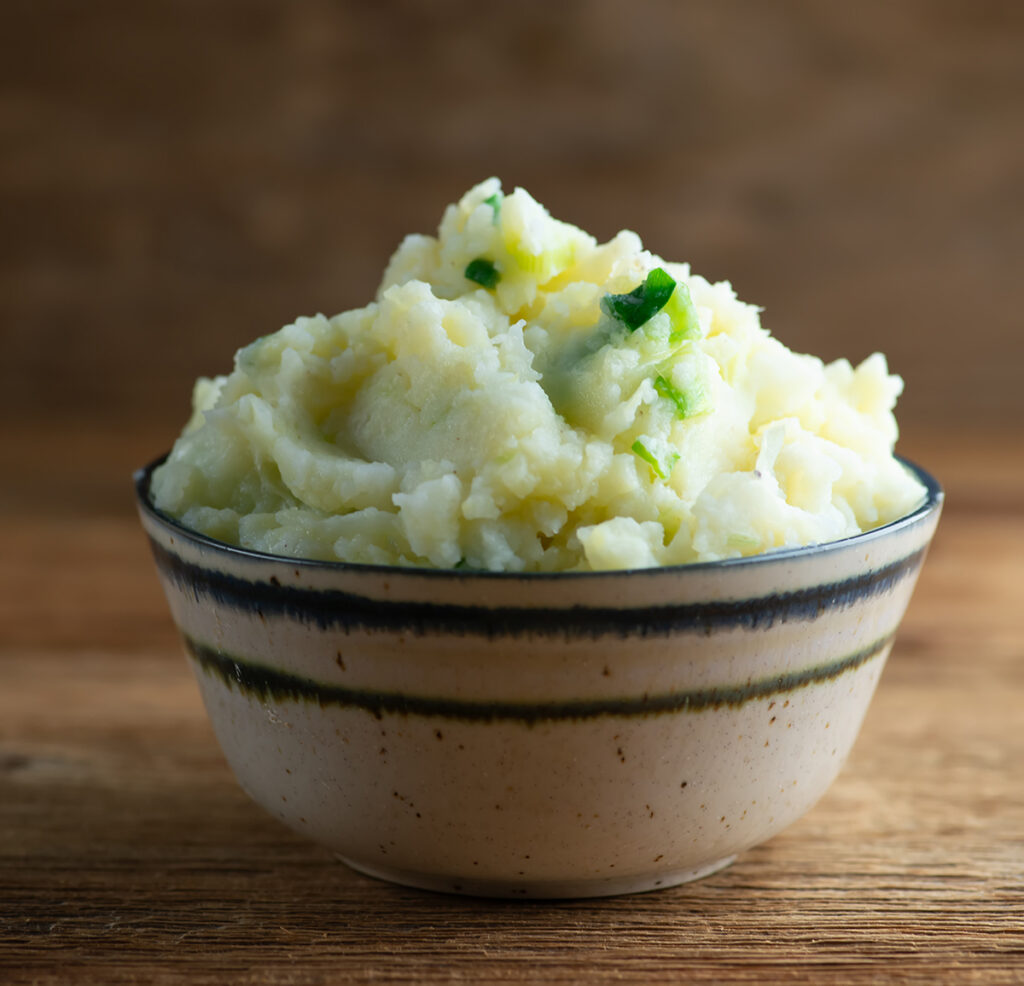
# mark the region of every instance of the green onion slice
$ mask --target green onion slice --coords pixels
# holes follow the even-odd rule
[[[638,438],[633,442],[631,449],[635,454],[649,465],[658,478],[666,479],[681,456],[676,452],[664,450],[665,454],[659,455],[648,446],[642,439]]]
[[[664,269],[659,267],[649,272],[644,282],[628,294],[618,295],[605,295],[602,301],[602,305],[607,313],[625,325],[632,333],[666,306],[676,287],[676,282]]]
[[[672,327],[669,341],[673,345],[685,340],[699,338],[701,334],[699,319],[687,285],[680,282],[665,306],[665,311],[669,315]]]
[[[676,406],[676,416],[680,419],[685,419],[690,411],[687,396],[677,388],[664,375],[658,375],[654,381],[655,391],[662,397],[671,401]]]
[[[485,199],[483,203],[490,206],[493,211],[493,222],[497,224],[501,212],[502,194],[500,193],[495,193]]]
[[[479,257],[471,261],[464,270],[464,277],[489,289],[495,288],[500,279],[500,275],[493,262],[483,257]]]

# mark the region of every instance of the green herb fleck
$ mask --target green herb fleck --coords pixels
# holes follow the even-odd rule
[[[640,458],[647,463],[658,478],[666,479],[671,472],[673,467],[680,457],[678,452],[662,449],[663,454],[659,455],[645,444],[643,440],[639,438],[631,445],[631,450]]]
[[[676,282],[664,269],[659,267],[649,272],[644,282],[628,294],[618,295],[605,295],[601,304],[607,313],[624,324],[630,331],[634,331],[648,321],[668,303],[676,287]]]
[[[671,401],[676,406],[676,416],[680,419],[685,419],[690,411],[687,395],[680,391],[664,375],[658,375],[654,381],[654,388],[660,396]]]
[[[762,543],[761,539],[756,536],[734,532],[728,535],[726,542],[729,548],[742,552],[750,552],[760,548]]]
[[[495,288],[500,279],[500,275],[493,262],[485,258],[481,257],[471,261],[464,270],[464,277],[489,289]]]
[[[493,223],[497,224],[500,216],[502,201],[502,196],[500,192],[493,194],[484,200],[484,204],[491,206],[493,213]]]
[[[701,334],[699,319],[687,285],[680,282],[665,306],[665,311],[670,317],[672,328],[669,340],[672,345],[687,339],[699,338]]]

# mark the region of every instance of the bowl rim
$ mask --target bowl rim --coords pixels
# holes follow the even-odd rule
[[[771,550],[756,555],[668,566],[590,571],[519,572],[470,569],[443,569],[420,566],[389,565],[313,559],[268,553],[224,542],[191,529],[153,504],[149,496],[152,473],[170,456],[167,451],[133,473],[134,490],[138,509],[154,521],[200,547],[250,562],[282,564],[295,567],[350,574],[363,573],[367,574],[453,580],[538,581],[600,580],[628,575],[652,577],[665,574],[704,573],[724,570],[743,569],[824,555],[878,540],[916,525],[941,509],[945,494],[940,484],[931,474],[909,459],[896,455],[895,459],[915,476],[925,489],[926,496],[912,511],[883,525],[837,540]]]

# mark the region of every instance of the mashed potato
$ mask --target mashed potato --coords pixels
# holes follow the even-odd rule
[[[892,410],[903,385],[877,353],[856,367],[793,353],[761,327],[757,309],[738,300],[728,283],[713,284],[644,250],[638,236],[625,230],[604,245],[573,225],[557,221],[522,188],[508,194],[491,178],[446,210],[437,237],[409,235],[393,255],[373,304],[332,317],[303,318],[239,351],[232,374],[196,383],[193,418],[152,480],[153,504],[198,532],[244,547],[287,556],[364,563],[518,571],[625,569],[723,559],[842,538],[896,519],[920,503],[925,491],[891,454],[898,433]]]

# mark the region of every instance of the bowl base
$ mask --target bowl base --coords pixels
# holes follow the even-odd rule
[[[518,899],[557,899],[602,897],[645,892],[666,888],[706,877],[730,865],[736,857],[731,855],[699,867],[667,871],[656,874],[603,878],[586,878],[574,880],[526,880],[476,879],[437,875],[365,863],[337,854],[338,859],[357,872],[381,880],[429,891],[470,896]]]

